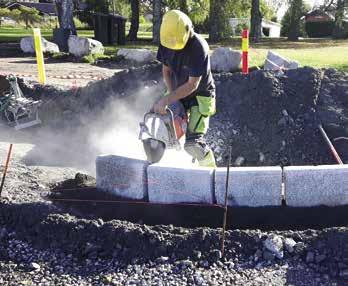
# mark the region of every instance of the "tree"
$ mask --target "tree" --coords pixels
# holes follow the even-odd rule
[[[288,9],[284,15],[281,21],[281,36],[286,37],[290,36],[289,35],[291,18],[290,11],[290,9]],[[299,37],[303,37],[307,36],[305,27],[305,23],[304,21],[300,21],[299,36]],[[311,9],[310,5],[306,3],[303,3],[302,11],[301,13],[302,15],[306,15]]]
[[[220,40],[228,38],[232,33],[232,30],[229,21],[229,16],[225,8],[226,5],[225,0],[210,0],[210,11],[209,16],[210,20],[210,24],[209,39],[214,42],[220,41]]]
[[[86,3],[89,11],[107,14],[109,13],[109,5],[107,0],[86,0]]]
[[[344,21],[346,8],[348,8],[348,1],[344,0],[337,0],[337,3],[335,15],[335,21],[333,33],[333,37],[337,39],[344,38],[348,37],[348,33],[345,29],[345,25]]]
[[[160,0],[153,0],[153,42],[157,44],[161,43],[160,42],[160,29],[162,18],[162,1]]]
[[[5,8],[0,8],[0,28],[1,26],[1,17],[7,17],[9,16],[11,11],[9,9]]]
[[[165,0],[164,3],[167,8],[172,9],[178,9],[180,10],[189,16],[195,26],[202,24],[206,21],[209,15],[209,0]]]
[[[297,41],[299,37],[300,31],[300,26],[301,18],[303,15],[303,10],[302,10],[304,3],[303,5],[303,0],[292,0],[291,3],[289,10],[290,10],[290,22],[289,29],[288,40],[293,41]]]
[[[187,14],[188,14],[189,11],[188,6],[187,0],[179,0],[179,9],[183,12]]]
[[[24,7],[26,6],[21,6],[19,7],[21,8],[12,10],[9,16],[18,22],[24,22],[27,30],[30,26],[31,26],[42,21],[42,17],[39,14],[38,10],[32,8]]]
[[[252,0],[251,15],[251,21],[250,38],[252,42],[259,42],[262,36],[262,14],[260,10],[260,0]]]
[[[137,35],[139,28],[139,0],[130,0],[131,6],[131,24],[129,32],[128,37],[130,40],[135,40],[137,39]]]
[[[76,30],[76,28],[73,19],[73,15],[74,5],[73,0],[56,0],[56,6],[57,8],[59,25],[61,29],[66,29],[70,31],[72,35],[77,35]]]

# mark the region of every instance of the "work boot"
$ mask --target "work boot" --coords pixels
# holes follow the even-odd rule
[[[216,164],[214,155],[212,150],[209,151],[209,152],[202,160],[198,161],[200,167],[210,167],[215,168],[217,167]]]

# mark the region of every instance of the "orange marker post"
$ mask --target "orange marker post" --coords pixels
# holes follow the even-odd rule
[[[245,29],[242,33],[242,73],[244,74],[248,74],[249,72],[248,54],[249,50],[249,30]]]
[[[13,145],[11,142],[9,149],[6,162],[4,167],[2,180],[0,186],[0,196],[1,198],[1,194],[4,186],[5,180],[7,173],[8,168],[10,161]]]

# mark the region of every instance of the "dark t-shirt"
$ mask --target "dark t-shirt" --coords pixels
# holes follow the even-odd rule
[[[157,59],[163,64],[169,67],[172,72],[172,76],[173,88],[175,89],[186,83],[190,77],[202,77],[198,89],[192,94],[181,100],[186,105],[196,105],[195,95],[206,96],[215,96],[215,86],[211,71],[209,51],[209,47],[206,41],[198,34],[194,33],[192,37],[191,37],[183,50],[178,50],[178,51],[169,49],[161,45],[158,50]]]

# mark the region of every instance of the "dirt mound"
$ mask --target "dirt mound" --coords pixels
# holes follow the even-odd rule
[[[220,165],[226,164],[227,146],[231,143],[233,150],[233,162],[239,157],[239,161],[244,161],[244,165],[305,165],[334,164],[332,157],[318,130],[318,124],[322,123],[331,136],[333,124],[338,135],[343,136],[348,136],[348,116],[347,89],[341,88],[348,85],[348,75],[330,70],[318,70],[310,68],[302,68],[300,69],[287,71],[283,74],[277,74],[273,72],[256,71],[247,76],[239,74],[216,75],[218,95],[217,105],[218,111],[217,115],[212,118],[209,134],[209,141],[213,145]],[[343,159],[348,160],[347,148],[339,148]]]
[[[246,76],[239,73],[231,74],[214,74],[217,87],[217,113],[211,120],[211,127],[207,137],[215,152],[219,166],[226,164],[228,146],[232,144],[234,165],[258,166],[263,165],[315,165],[336,163],[318,130],[318,124],[322,123],[331,139],[340,138],[334,143],[344,162],[348,162],[348,140],[343,138],[348,137],[348,75],[331,69],[321,70],[310,68],[302,68],[281,73],[268,71],[255,71]],[[113,98],[127,103],[132,107],[133,102],[138,102],[136,108],[139,117],[160,94],[163,89],[161,82],[161,66],[156,64],[139,67],[121,72],[108,79],[91,84],[86,87],[73,90],[60,90],[53,87],[43,87],[22,83],[21,85],[27,95],[44,100],[41,116],[45,123],[56,128],[76,128],[80,131],[80,125],[86,126],[103,118],[103,110]],[[145,89],[147,92],[145,98],[143,93]],[[121,124],[115,121],[115,127]]]

